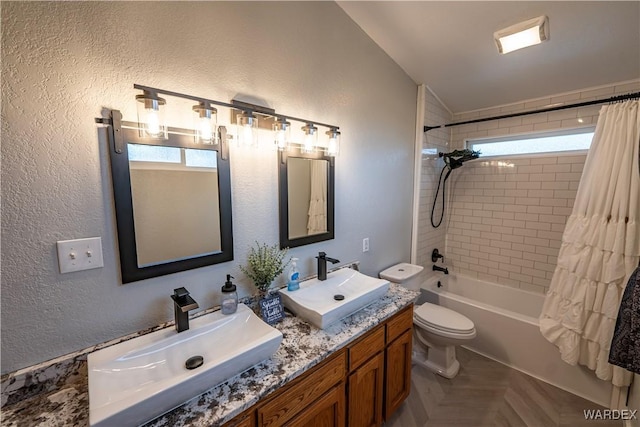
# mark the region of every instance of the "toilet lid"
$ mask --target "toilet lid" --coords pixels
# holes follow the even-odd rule
[[[425,303],[414,310],[414,319],[426,326],[445,331],[465,333],[470,332],[475,329],[472,321],[465,316],[450,309],[430,303]]]

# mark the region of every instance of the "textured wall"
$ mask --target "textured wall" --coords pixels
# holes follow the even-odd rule
[[[283,113],[341,125],[343,147],[336,164],[336,240],[295,249],[302,275],[313,272],[313,255],[320,249],[343,261],[361,260],[364,273],[374,274],[393,263],[410,259],[413,151],[416,87],[401,69],[350,20],[338,6],[330,2],[82,2],[2,2],[2,369],[4,373],[172,319],[171,290],[185,285],[204,309],[216,303],[226,272],[242,278],[238,268],[253,240],[275,243],[278,235],[277,188],[277,163],[274,153],[231,151],[235,261],[122,286],[120,281],[110,174],[104,134],[93,122],[104,107],[120,109],[126,119],[135,120],[134,82],[225,101],[241,93],[261,98]],[[58,271],[55,241],[102,235],[105,268],[61,275]],[[191,116],[175,109],[181,103],[171,99],[170,126],[190,126]],[[361,254],[361,240],[370,237],[371,252]],[[239,291],[244,295],[253,289],[241,278]]]

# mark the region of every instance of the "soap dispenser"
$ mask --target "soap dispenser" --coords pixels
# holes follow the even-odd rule
[[[238,304],[238,297],[235,285],[231,282],[232,276],[227,273],[227,279],[224,285],[221,289],[222,294],[221,305],[221,310],[222,314],[232,314],[236,312]]]
[[[289,270],[288,277],[288,282],[287,291],[294,291],[299,289],[299,273],[297,269],[297,262],[298,258],[292,258],[291,266]]]

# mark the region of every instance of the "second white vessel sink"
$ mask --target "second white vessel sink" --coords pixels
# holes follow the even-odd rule
[[[324,329],[330,325],[360,310],[385,295],[389,287],[389,281],[371,277],[349,268],[343,268],[327,275],[327,280],[323,281],[317,279],[311,279],[300,283],[300,289],[295,291],[289,291],[285,289],[280,290],[284,305],[298,316],[319,328]]]
[[[90,425],[95,426],[137,426],[168,411],[271,356],[278,349],[283,337],[281,332],[265,323],[243,304],[239,304],[237,312],[231,315],[223,315],[219,311],[191,320],[189,330],[178,333],[171,327],[123,342],[89,354],[88,359]],[[187,368],[188,359],[191,369]]]

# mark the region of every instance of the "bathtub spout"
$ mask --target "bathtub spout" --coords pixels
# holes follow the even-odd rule
[[[440,267],[436,265],[433,265],[432,270],[435,271],[440,271],[447,275],[449,274],[448,269],[445,267]]]

